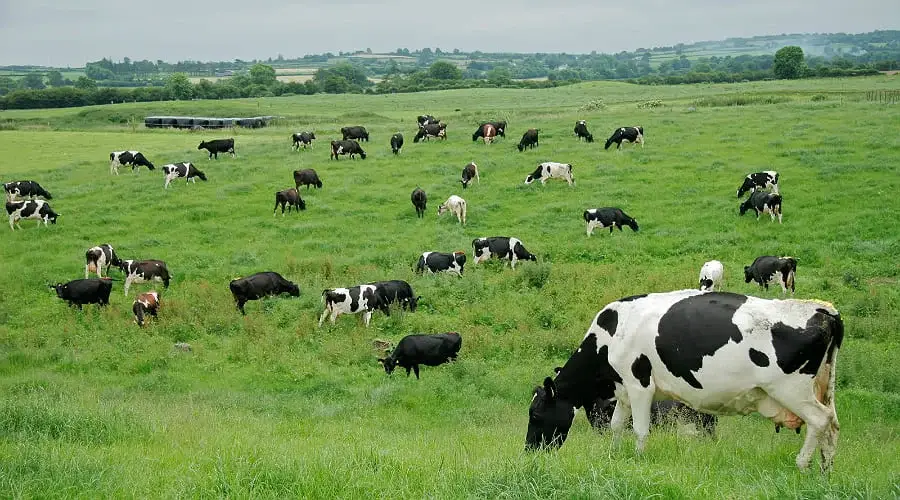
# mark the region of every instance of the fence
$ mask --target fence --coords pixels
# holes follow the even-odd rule
[[[870,91],[866,91],[866,100],[872,102],[878,102],[884,104],[893,104],[900,103],[900,90],[872,90]]]

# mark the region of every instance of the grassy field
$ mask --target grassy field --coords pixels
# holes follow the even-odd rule
[[[897,78],[880,78],[665,87],[596,83],[537,91],[487,89],[376,96],[310,96],[249,100],[130,104],[75,109],[2,112],[0,120],[0,179],[38,181],[52,193],[59,224],[37,229],[32,220],[0,237],[0,497],[112,497],[495,498],[786,498],[897,497],[900,493],[900,385],[897,325],[900,321],[900,174],[900,117],[894,107],[865,101],[865,90],[896,88]],[[781,432],[756,416],[723,417],[715,439],[671,431],[652,432],[644,455],[635,455],[631,436],[617,446],[578,416],[565,446],[555,453],[523,453],[530,390],[571,355],[596,312],[609,301],[632,294],[694,287],[701,263],[715,257],[725,264],[727,290],[777,298],[742,281],[742,267],[764,253],[798,258],[797,296],[831,301],[842,313],[848,330],[838,365],[838,408],[842,430],[834,471],[829,478],[798,472],[793,463],[804,436]],[[132,323],[131,300],[116,282],[108,309],[69,310],[45,285],[83,277],[85,249],[108,241],[123,258],[166,260],[174,282],[162,295],[161,317],[142,330]],[[406,279],[422,297],[419,312],[375,317],[367,330],[354,316],[317,329],[322,289],[385,279]],[[371,341],[448,330],[460,331],[464,342],[458,363],[423,370],[422,380],[383,373]],[[413,266],[422,251],[470,251],[473,237],[515,235],[540,259],[511,270],[497,262],[467,267],[464,277],[414,275]],[[279,115],[280,123],[267,129],[212,132],[149,130],[127,123],[146,114]],[[745,174],[767,168],[780,171],[785,224],[738,216],[735,192]],[[164,187],[160,171],[108,175],[108,153],[138,148],[158,165],[193,160],[210,181]],[[250,302],[242,318],[227,291],[230,279],[272,269],[301,285],[301,296]],[[315,167],[324,189],[301,192],[309,208],[298,215],[272,216],[274,192],[292,186],[292,170]],[[637,219],[642,230],[585,235],[581,212],[599,206],[618,206]],[[344,125],[369,127],[368,160],[329,161],[327,144]],[[522,185],[538,161],[572,162],[577,184]],[[603,151],[603,141],[615,126],[635,124],[645,127],[646,148]],[[416,115],[428,112],[449,122],[448,141],[412,144]],[[469,140],[479,119],[508,118],[508,137],[489,147]],[[199,140],[234,136],[238,157],[207,161]],[[450,194],[462,195],[469,203],[468,226],[435,211]],[[290,132],[313,129],[319,139],[310,151],[291,152]],[[540,128],[541,146],[521,154],[513,146],[527,127]],[[481,182],[463,191],[458,181],[462,167],[473,159],[480,166]],[[418,184],[429,196],[427,216],[417,220],[408,195]],[[571,133],[576,119],[586,119],[599,143],[579,143]],[[398,129],[407,137],[401,156],[392,156],[387,139]],[[640,109],[635,104],[661,98],[662,108]],[[581,107],[600,98],[606,107],[584,111]],[[173,349],[176,342],[191,343],[191,353]]]

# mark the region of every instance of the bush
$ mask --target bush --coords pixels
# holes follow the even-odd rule
[[[603,110],[607,108],[607,106],[604,102],[602,98],[598,98],[590,101],[584,105],[579,108],[579,111],[585,112],[586,111],[590,111]]]
[[[636,104],[639,109],[651,109],[661,107],[663,106],[662,100],[656,99],[655,100],[651,100]]]
[[[819,102],[827,100],[827,96],[823,94],[816,94],[811,97],[811,101],[814,102]]]
[[[528,287],[541,289],[548,281],[551,273],[551,264],[540,261],[533,263],[529,263],[522,266],[522,271],[519,278],[522,283]]]

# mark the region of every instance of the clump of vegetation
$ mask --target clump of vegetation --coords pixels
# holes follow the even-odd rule
[[[551,264],[544,262],[538,262],[522,266],[522,271],[520,275],[520,279],[522,283],[531,288],[543,288],[548,282],[551,272]]]
[[[606,110],[607,106],[601,97],[596,99],[593,99],[584,105],[579,108],[579,111],[586,112],[584,111],[589,111]]]
[[[696,107],[718,107],[739,106],[756,105],[775,104],[789,102],[791,99],[785,96],[772,95],[737,94],[739,95],[709,96],[695,100],[692,104]]]
[[[653,99],[636,104],[639,109],[651,109],[656,108],[664,106],[663,105],[662,101],[658,99]]]
[[[827,96],[823,94],[816,94],[811,97],[811,101],[814,102],[819,102],[827,100]]]

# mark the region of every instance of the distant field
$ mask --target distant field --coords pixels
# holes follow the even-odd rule
[[[0,113],[0,179],[36,179],[51,192],[60,223],[41,229],[29,220],[0,239],[0,496],[15,498],[75,497],[508,498],[893,498],[900,496],[900,376],[895,368],[900,360],[900,200],[900,141],[896,108],[865,100],[867,91],[897,89],[897,77],[881,77],[715,85],[645,86],[599,82],[541,90],[480,89],[388,95],[324,95],[238,100],[162,102]],[[725,264],[727,290],[777,299],[782,293],[744,283],[741,268],[763,253],[798,257],[797,296],[831,301],[842,313],[848,332],[839,356],[837,403],[842,429],[832,476],[797,472],[793,461],[804,439],[755,416],[723,417],[715,439],[674,431],[653,431],[644,455],[635,455],[631,434],[619,445],[589,428],[581,412],[560,452],[523,453],[531,389],[567,359],[602,305],[625,295],[694,287],[701,263],[715,257]],[[83,277],[85,249],[108,241],[125,258],[166,260],[173,275],[172,286],[133,285],[162,291],[160,318],[141,330],[132,323],[131,302],[116,281],[108,309],[69,310],[46,285]],[[317,329],[322,289],[385,279],[407,279],[422,298],[417,313],[375,314],[368,330],[353,316]],[[460,331],[464,346],[455,364],[422,370],[422,379],[385,375],[371,342],[418,332]],[[517,236],[540,259],[510,269],[497,262],[466,266],[464,276],[416,276],[412,267],[421,252],[465,250],[471,257],[471,239],[491,235]],[[785,224],[738,216],[735,192],[744,174],[769,168],[781,172]],[[268,129],[191,132],[128,126],[149,114],[276,115],[284,118]],[[108,174],[109,151],[139,148],[157,165],[192,160],[210,180],[163,189],[161,170]],[[271,269],[300,284],[302,295],[251,302],[241,317],[227,288],[231,278]],[[293,186],[293,169],[316,168],[324,188],[300,191],[309,209],[299,214],[272,216],[274,191]],[[640,222],[640,231],[584,233],[584,208],[618,205]],[[367,160],[328,160],[328,144],[345,125],[365,125],[370,131]],[[537,163],[549,160],[573,163],[576,184],[522,185]],[[412,144],[416,115],[431,113],[448,123],[448,140]],[[616,126],[642,124],[647,146],[604,151],[603,141]],[[508,119],[507,137],[490,146],[470,139],[480,120]],[[234,136],[238,157],[208,161],[199,140]],[[451,193],[469,202],[467,226],[435,212]],[[310,150],[291,152],[290,132],[313,129],[318,138]],[[429,193],[427,217],[418,220],[408,198],[416,185]],[[514,149],[522,132],[539,127],[541,146],[522,154]],[[474,159],[482,181],[461,190],[460,169]],[[577,142],[571,128],[584,118],[598,142]],[[399,129],[408,141],[399,155],[390,154],[389,136]],[[664,106],[646,110],[636,105],[655,98]],[[175,342],[190,342],[192,352],[174,350]]]

